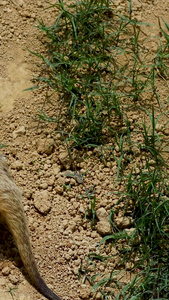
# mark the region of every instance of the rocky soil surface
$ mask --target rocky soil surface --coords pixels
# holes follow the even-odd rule
[[[86,255],[90,252],[97,252],[99,243],[103,235],[112,233],[108,218],[108,214],[112,204],[117,202],[117,196],[112,192],[122,190],[121,185],[114,185],[117,169],[116,162],[109,162],[105,165],[99,161],[96,154],[94,158],[89,150],[85,160],[80,160],[77,150],[75,157],[78,162],[78,170],[82,175],[87,171],[84,179],[73,172],[70,159],[66,148],[58,135],[54,133],[55,126],[51,124],[41,124],[36,117],[38,110],[44,106],[45,94],[39,90],[35,92],[23,90],[32,86],[31,80],[38,67],[38,60],[27,49],[37,52],[43,46],[40,42],[40,32],[33,26],[37,24],[37,19],[44,19],[49,25],[55,18],[55,11],[45,11],[46,1],[18,0],[0,0],[0,131],[0,144],[8,145],[2,151],[6,157],[14,180],[23,192],[23,203],[29,226],[33,251],[41,274],[49,286],[64,300],[101,299],[99,294],[92,296],[88,282],[83,283],[78,277],[78,271],[81,263],[86,261]],[[25,270],[20,260],[17,249],[9,232],[4,228],[0,228],[0,299],[7,300],[32,300],[45,299],[28,283]],[[139,20],[158,25],[158,17],[163,18],[169,22],[169,1],[159,0],[149,1],[133,0],[133,12]],[[97,201],[96,206],[97,224],[94,230],[91,229],[91,222],[83,217],[90,203],[89,199],[81,197],[95,184]],[[123,219],[119,213],[115,223],[121,228],[132,227],[130,218]],[[117,6],[123,7],[128,5],[126,1],[117,0]],[[118,262],[114,258],[108,268],[115,268]],[[150,41],[149,50],[153,51],[156,42]],[[104,272],[105,265],[101,263],[97,267]],[[153,36],[159,30],[154,26],[151,33]],[[111,254],[116,253],[119,249],[111,248]],[[164,90],[166,95],[168,89],[165,85]],[[130,116],[134,119],[138,116]]]

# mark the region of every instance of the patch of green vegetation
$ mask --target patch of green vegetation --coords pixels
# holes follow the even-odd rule
[[[86,198],[90,200],[90,207],[86,210],[85,215],[85,219],[90,218],[91,220],[91,228],[94,228],[96,219],[95,207],[96,205],[96,198],[95,194],[96,190],[95,189],[95,185],[93,186],[88,189],[85,186],[85,193],[84,193],[80,196],[84,199]]]
[[[0,144],[0,148],[8,147],[8,145],[2,144]]]
[[[98,145],[106,143],[110,137],[116,135],[116,130],[111,126],[114,121],[121,127],[124,117],[123,104],[136,103],[145,99],[145,94],[149,91],[151,100],[157,95],[154,80],[154,74],[158,59],[152,65],[146,58],[147,54],[144,50],[144,35],[140,44],[141,27],[143,24],[127,16],[120,16],[111,6],[111,1],[106,1],[87,0],[83,1],[75,1],[74,4],[66,5],[61,0],[51,6],[59,10],[59,14],[55,22],[52,26],[47,26],[43,21],[39,21],[38,29],[45,33],[46,41],[46,55],[32,52],[42,60],[43,75],[34,79],[43,86],[47,87],[49,91],[48,98],[53,97],[56,91],[59,96],[57,103],[57,111],[55,111],[53,116],[47,116],[44,110],[40,112],[39,117],[44,121],[57,123],[59,130],[67,133],[66,141],[75,147],[94,147]],[[65,126],[65,117],[67,120],[67,126]]]
[[[13,288],[9,287],[9,291],[6,292],[9,292],[13,300],[14,300],[15,293],[13,292],[19,288]]]
[[[158,69],[160,76],[161,76],[166,79],[168,78],[169,74],[169,38],[169,24],[168,24],[163,20],[164,25],[166,30],[163,29],[161,25],[160,18],[159,20],[159,25],[161,32],[161,34],[165,41],[165,43],[162,43],[160,40],[160,45],[159,45],[157,53],[157,57],[155,59],[155,64],[157,69]]]
[[[163,299],[167,300],[169,296],[169,286],[168,282],[169,276],[169,191],[168,165],[160,154],[163,150],[163,140],[164,136],[156,131],[160,115],[155,119],[154,108],[152,108],[152,112],[146,111],[150,121],[148,126],[144,123],[140,125],[139,130],[143,136],[142,143],[134,143],[130,144],[130,152],[134,154],[134,147],[138,147],[140,159],[144,154],[144,159],[134,161],[134,155],[132,155],[133,161],[129,163],[128,168],[123,168],[122,164],[122,160],[125,156],[125,140],[121,139],[118,145],[120,150],[119,159],[121,164],[117,161],[118,167],[120,168],[118,179],[125,187],[123,193],[119,193],[119,201],[113,205],[110,214],[110,220],[113,230],[113,234],[103,237],[100,243],[100,247],[106,243],[108,248],[111,244],[112,247],[121,249],[114,256],[120,259],[115,269],[108,275],[97,273],[96,268],[94,276],[90,269],[90,264],[88,259],[85,267],[83,266],[81,274],[84,280],[88,280],[91,283],[93,292],[99,291],[102,295],[103,299],[127,300],[134,299],[140,300],[155,299]],[[132,221],[132,231],[118,228],[114,220],[119,211],[123,212],[123,217],[130,217]],[[130,262],[132,266],[128,273],[133,275],[131,281],[125,285],[121,283],[121,279],[125,276],[125,271]],[[93,256],[93,265],[95,265],[95,259]],[[106,291],[109,286],[109,292]]]

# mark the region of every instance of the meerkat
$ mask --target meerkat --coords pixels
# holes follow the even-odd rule
[[[27,225],[22,203],[21,201],[22,197],[20,189],[16,185],[13,180],[9,172],[5,157],[0,153],[0,213],[1,217],[7,225],[9,229],[12,234],[17,247],[21,258],[31,280],[35,288],[45,297],[50,300],[61,300],[60,297],[55,294],[49,289],[44,281],[41,277],[38,270],[32,250],[29,235],[29,231]]]

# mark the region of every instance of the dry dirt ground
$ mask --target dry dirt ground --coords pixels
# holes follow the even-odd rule
[[[80,172],[83,173],[88,170],[84,185],[73,178],[65,176],[65,170],[70,168],[69,159],[65,159],[65,149],[59,137],[53,134],[54,126],[50,124],[40,125],[34,117],[43,106],[44,96],[40,91],[34,92],[23,92],[23,90],[31,86],[31,79],[35,71],[37,59],[26,50],[38,51],[41,46],[39,39],[39,31],[33,26],[37,24],[36,19],[41,19],[50,24],[55,17],[54,11],[49,13],[43,9],[47,6],[46,1],[36,0],[0,0],[0,143],[8,146],[2,150],[7,159],[12,174],[17,184],[23,191],[23,203],[29,226],[33,250],[41,275],[52,289],[65,300],[76,299],[100,299],[99,295],[92,296],[89,285],[78,280],[78,270],[89,251],[96,252],[98,244],[101,240],[99,223],[95,230],[91,230],[90,222],[84,220],[84,214],[88,204],[88,200],[78,197],[95,183],[97,190],[96,195],[98,200],[96,208],[109,210],[113,202],[117,200],[111,193],[114,189],[114,181],[117,169],[115,161],[110,165],[105,166],[96,159],[90,157],[86,160],[79,163]],[[7,300],[31,300],[44,299],[28,282],[16,248],[11,237],[6,229],[0,228],[0,299]],[[167,23],[169,19],[169,1],[160,0],[133,0],[133,11],[140,21],[144,21],[158,25],[158,16],[164,18]],[[116,0],[118,6],[127,6],[127,1]],[[155,26],[151,30],[150,34],[155,35],[158,30]],[[156,44],[151,41],[149,45],[150,51]],[[68,186],[72,186],[71,190],[66,190],[63,186]],[[100,264],[100,271],[104,271],[104,266]],[[105,231],[110,232],[108,223]],[[47,146],[54,143],[55,148]],[[115,266],[115,260],[111,266]],[[116,248],[111,250],[115,252]]]

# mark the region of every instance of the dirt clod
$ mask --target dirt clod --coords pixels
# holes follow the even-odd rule
[[[116,218],[114,221],[115,225],[119,228],[123,229],[124,228],[129,228],[131,226],[132,222],[132,218],[130,217],[119,217],[121,218]]]
[[[5,276],[8,276],[10,273],[10,268],[6,266],[6,268],[5,266],[2,270],[2,274]]]
[[[14,130],[12,134],[13,136],[13,138],[17,138],[19,136],[25,135],[26,131],[26,130],[24,126],[19,127],[18,129]]]
[[[51,203],[49,199],[49,195],[47,190],[43,190],[45,191],[36,191],[34,195],[34,205],[37,210],[42,214],[45,215],[50,211],[51,207]]]
[[[67,151],[62,151],[59,155],[59,159],[61,164],[64,169],[69,170],[71,166],[72,161],[71,160]]]
[[[52,139],[39,139],[37,143],[37,150],[38,154],[44,154],[51,155],[49,154],[53,153],[55,147],[54,144],[54,140]]]
[[[96,228],[99,234],[105,236],[103,235],[107,235],[111,234],[112,230],[112,228],[109,222],[110,221],[101,220],[103,221],[99,221],[96,226]]]

